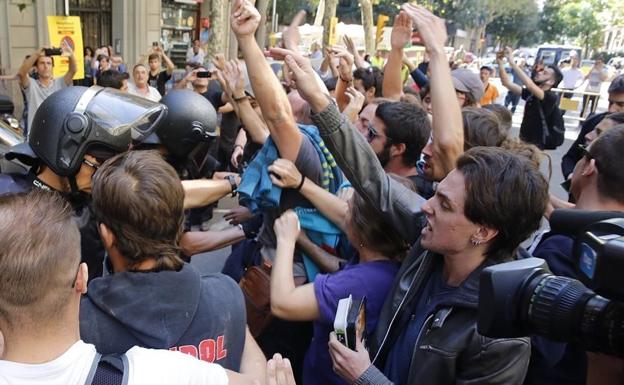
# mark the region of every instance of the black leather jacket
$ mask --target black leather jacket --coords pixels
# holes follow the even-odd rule
[[[390,294],[382,310],[376,332],[372,337],[370,353],[373,363],[355,384],[385,385],[392,383],[376,368],[384,368],[386,357],[392,344],[401,332],[401,325],[397,324],[411,299],[415,298],[433,270],[435,261],[441,263],[441,257],[425,251],[419,247],[418,239],[422,228],[422,212],[420,207],[424,201],[422,197],[395,181],[386,174],[366,141],[339,112],[331,102],[325,110],[312,116],[326,145],[357,192],[383,216],[405,240],[415,245],[403,263]],[[492,262],[487,262],[477,269],[462,283],[459,297],[437,309],[435,313],[427,319],[411,357],[404,357],[411,362],[408,384],[521,384],[526,373],[530,355],[530,343],[528,338],[512,339],[492,339],[481,336],[476,331],[478,284],[478,276],[482,268]]]
[[[491,339],[478,334],[476,327],[479,275],[482,269],[493,263],[487,260],[460,285],[458,293],[428,316],[420,332],[411,357],[404,357],[411,361],[407,384],[521,384],[526,374],[530,356],[530,343],[528,338],[504,339]],[[370,354],[374,364],[355,382],[359,385],[386,385],[392,383],[376,368],[385,368],[386,359],[390,349],[406,325],[400,323],[404,311],[408,311],[437,264],[442,263],[442,257],[422,249],[417,244],[403,264],[390,295],[382,310],[376,332],[372,335]]]

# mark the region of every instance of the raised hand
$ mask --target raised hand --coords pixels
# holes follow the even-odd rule
[[[225,68],[226,59],[225,58],[223,54],[218,53],[217,55],[216,53],[212,59],[212,62],[217,69],[222,70]]]
[[[447,34],[444,20],[434,15],[428,10],[423,7],[414,5],[408,3],[404,3],[401,8],[412,20],[418,31],[421,40],[427,50],[431,51],[435,49],[443,49],[447,39]]]
[[[402,49],[411,41],[412,29],[412,20],[408,14],[404,11],[401,11],[395,18],[394,23],[391,34],[391,45],[392,49]]]
[[[232,60],[225,63],[224,68],[222,72],[226,82],[226,86],[228,90],[228,94],[234,97],[239,97],[243,96],[244,92],[244,79],[240,65],[236,60]]]
[[[349,52],[345,49],[336,46],[331,48],[336,57],[339,58],[339,74],[340,78],[348,81],[352,78],[353,70],[354,56]]]
[[[345,91],[345,95],[349,98],[349,102],[343,111],[343,112],[349,119],[353,123],[357,122],[359,112],[362,108],[366,99],[365,95],[363,94],[353,87],[349,87]]]
[[[282,41],[284,48],[291,50],[297,50],[301,37],[299,31],[299,25],[305,20],[306,14],[306,10],[300,10],[295,16],[291,22],[288,28],[285,29],[282,34]]]
[[[238,38],[253,36],[259,25],[261,17],[259,12],[249,0],[236,0],[233,6],[230,21],[232,30]]]
[[[280,48],[271,48],[271,56],[279,60],[284,60],[288,66],[290,79],[296,84],[296,87],[301,96],[309,102],[316,97],[323,97],[323,92],[319,84],[317,83],[315,73],[310,64],[309,59],[305,58],[296,52]]]

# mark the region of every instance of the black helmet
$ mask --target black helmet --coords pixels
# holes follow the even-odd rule
[[[94,86],[90,88],[77,86],[71,86],[56,92],[45,99],[36,112],[29,132],[28,145],[30,149],[17,146],[6,155],[8,159],[16,158],[21,159],[35,156],[57,174],[63,176],[71,176],[77,174],[86,151],[96,149],[101,153],[115,154],[128,150],[133,140],[140,141],[151,133],[167,114],[167,108],[159,103],[113,89]]]
[[[208,142],[218,135],[217,128],[217,114],[211,103],[203,96],[190,90],[170,90],[159,102],[167,106],[169,112],[161,124],[156,129],[154,133],[141,143],[146,144],[162,144],[174,158],[186,158],[203,142]]]

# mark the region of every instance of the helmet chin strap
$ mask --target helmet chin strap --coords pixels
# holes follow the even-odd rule
[[[74,196],[76,196],[82,194],[82,190],[81,192],[77,184],[75,175],[74,175],[66,177],[68,178],[71,190],[70,194]]]

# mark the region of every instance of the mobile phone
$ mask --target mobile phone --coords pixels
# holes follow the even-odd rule
[[[62,50],[59,48],[45,48],[44,51],[45,56],[57,56],[62,54]]]
[[[339,341],[348,348],[355,350],[356,346],[356,339],[358,334],[360,335],[364,344],[366,340],[366,317],[365,313],[366,303],[366,297],[354,300],[351,295],[349,297],[339,300],[338,306],[334,323],[334,330]]]
[[[198,71],[196,74],[197,78],[210,78],[211,76],[211,72],[209,71]]]

